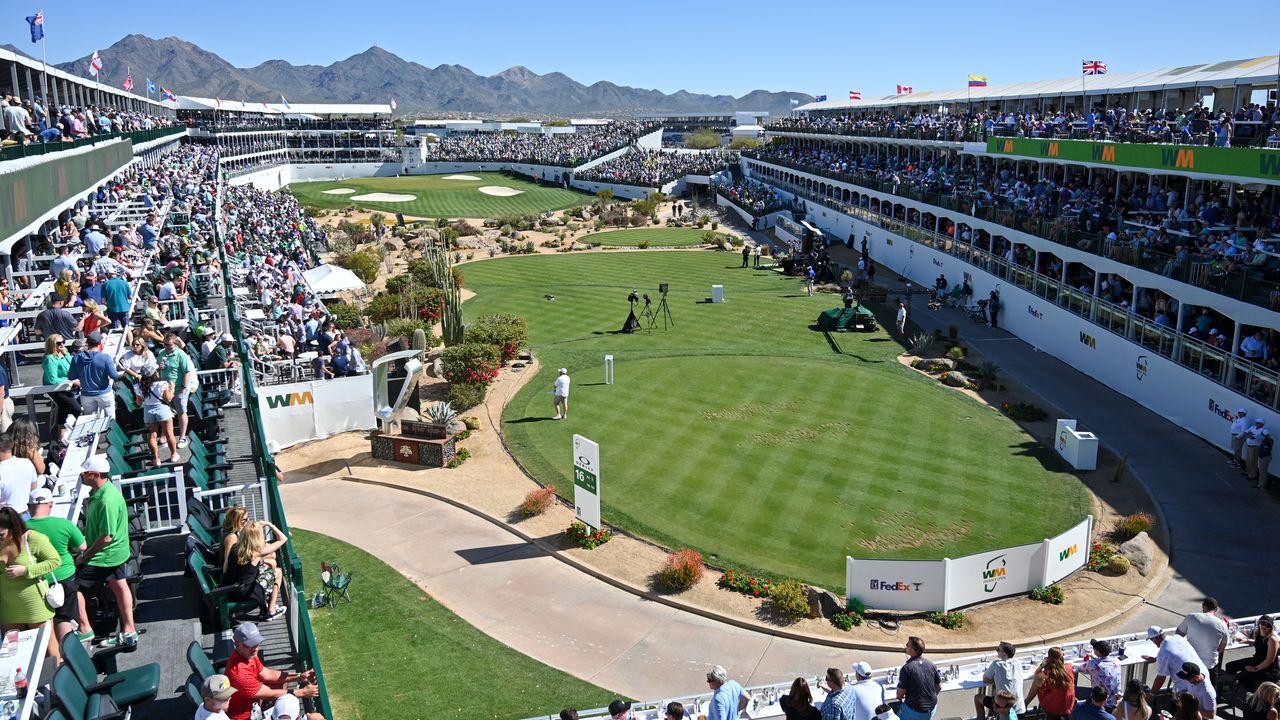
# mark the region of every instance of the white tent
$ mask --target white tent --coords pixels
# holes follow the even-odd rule
[[[313,293],[319,296],[330,296],[343,291],[362,291],[366,289],[366,285],[350,270],[330,264],[325,264],[308,270],[303,273],[304,280]]]

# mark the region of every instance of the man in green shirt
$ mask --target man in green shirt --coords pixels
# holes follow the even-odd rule
[[[64,594],[64,602],[54,613],[56,636],[63,639],[72,629],[72,623],[78,619],[80,610],[74,560],[72,556],[86,550],[85,538],[77,526],[65,518],[52,516],[53,499],[51,492],[43,487],[31,492],[28,507],[31,517],[27,522],[28,527],[46,536],[61,558],[61,565],[51,573],[54,581],[62,585]],[[85,627],[83,632],[77,632],[79,640],[90,639],[94,633]]]
[[[137,646],[137,637],[133,614],[133,598],[128,584],[130,553],[128,529],[128,512],[123,496],[109,478],[110,466],[106,456],[97,455],[88,459],[82,467],[81,482],[92,488],[85,506],[85,535],[89,543],[88,549],[82,554],[77,564],[78,585],[82,593],[95,588],[105,582],[116,600],[122,632],[108,641],[107,646]],[[80,597],[79,623],[83,630],[91,627],[82,597]]]
[[[198,376],[189,355],[179,346],[176,334],[167,332],[164,336],[164,347],[157,355],[161,379],[168,382],[173,391],[173,399],[171,405],[177,424],[178,448],[182,449],[188,447],[188,420],[187,409],[191,390],[198,388]]]

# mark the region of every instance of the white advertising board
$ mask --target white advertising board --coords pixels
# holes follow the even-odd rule
[[[945,568],[943,561],[862,560],[846,557],[846,596],[860,598],[868,608],[915,611],[927,611],[941,609],[945,600]]]
[[[1060,580],[1086,564],[1089,554],[1093,525],[1093,516],[1088,516],[1085,521],[1047,542],[1045,556],[1044,584],[1049,584]]]
[[[573,472],[575,489],[574,500],[576,518],[593,529],[601,529],[600,504],[599,498],[600,490],[600,465],[598,444],[576,433],[573,437]]]
[[[316,381],[264,387],[258,389],[258,401],[265,435],[269,445],[282,448],[352,430],[369,430],[375,427],[372,397],[373,390],[369,375],[323,381]]]
[[[946,599],[942,608],[947,610],[1001,597],[1026,593],[1040,585],[1044,551],[1043,542],[975,554],[947,561]]]

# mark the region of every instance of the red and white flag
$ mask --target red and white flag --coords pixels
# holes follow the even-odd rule
[[[134,84],[132,80],[131,73],[131,69],[127,70],[127,75],[122,87],[125,91],[132,92],[134,89]]]
[[[855,91],[851,90],[849,93],[849,100],[861,100],[861,95],[860,91]]]
[[[913,88],[910,86],[906,86],[899,84],[897,87],[897,94],[910,94],[913,92]]]
[[[103,66],[99,53],[95,50],[91,59],[89,70],[91,76],[97,77]]]

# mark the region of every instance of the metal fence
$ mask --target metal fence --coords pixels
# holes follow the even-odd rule
[[[142,520],[147,535],[186,528],[187,492],[182,466],[176,466],[166,470],[131,478],[115,478],[119,482],[122,494],[128,504],[139,503],[139,515]]]

